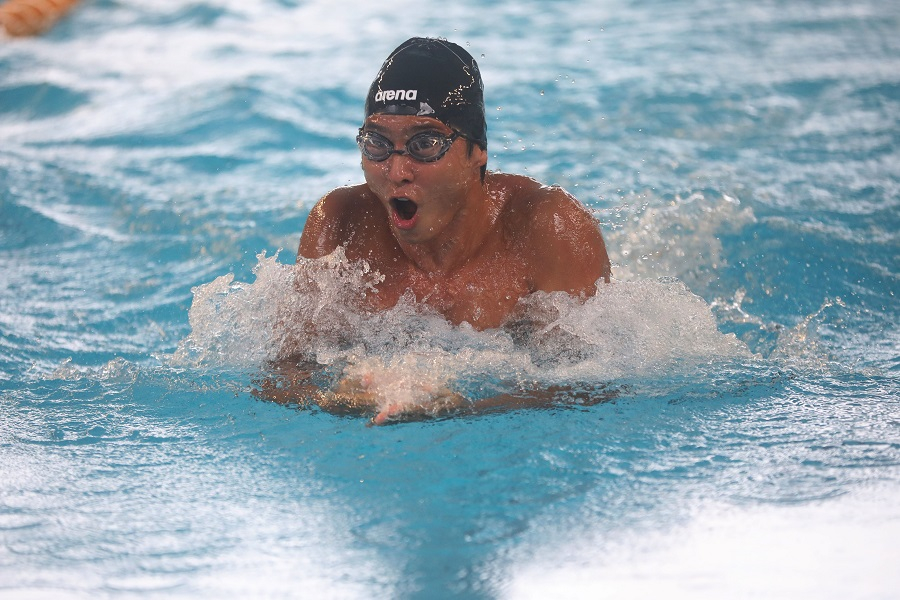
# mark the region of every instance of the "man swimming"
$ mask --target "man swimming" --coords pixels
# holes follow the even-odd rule
[[[487,172],[487,141],[482,79],[476,61],[462,47],[441,39],[410,38],[390,54],[370,87],[365,106],[365,119],[357,137],[366,183],[332,190],[312,208],[301,237],[297,255],[314,260],[343,247],[349,260],[364,260],[385,278],[367,298],[372,310],[389,309],[408,292],[455,324],[467,322],[479,330],[501,326],[512,313],[520,299],[532,293],[561,291],[584,298],[594,295],[598,282],[610,280],[610,264],[598,224],[576,199],[559,187],[547,187],[525,176]]]
[[[585,299],[595,293],[597,283],[610,280],[610,264],[598,224],[578,201],[559,187],[547,187],[525,176],[487,172],[487,142],[482,80],[476,61],[460,46],[441,39],[413,38],[403,43],[387,58],[369,89],[363,124],[357,137],[366,183],[332,190],[312,208],[301,237],[297,260],[323,258],[342,246],[349,261],[364,261],[384,277],[367,296],[370,310],[388,310],[409,294],[456,324],[466,322],[478,329],[496,328],[510,321],[520,300],[535,292],[563,292]],[[289,404],[311,397],[323,409],[337,413],[372,413],[374,425],[461,410],[472,411],[547,405],[562,388],[538,389],[516,394],[501,394],[474,404],[446,387],[422,390],[425,401],[411,403],[381,396],[369,376],[345,376],[333,391],[321,391],[310,381],[311,365],[289,360],[273,365],[275,377],[260,382],[259,396]],[[596,392],[579,402],[600,402],[605,396]]]

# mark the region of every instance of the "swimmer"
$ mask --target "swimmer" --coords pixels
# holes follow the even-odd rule
[[[455,324],[467,323],[480,331],[509,323],[522,299],[536,292],[564,292],[584,300],[595,294],[597,285],[610,281],[610,263],[598,224],[579,202],[560,187],[548,187],[528,177],[487,171],[487,138],[482,79],[475,59],[459,45],[440,39],[412,38],[403,43],[387,58],[370,87],[365,105],[365,117],[357,137],[365,183],[331,190],[313,207],[301,236],[297,258],[318,259],[341,247],[350,261],[365,261],[383,277],[367,298],[369,310],[387,310],[409,295]],[[445,388],[431,389],[424,383],[411,392],[418,401],[401,403],[379,396],[378,387],[365,377],[347,377],[333,391],[314,394],[320,407],[335,413],[375,411],[374,424],[440,414],[471,406],[466,399]],[[276,401],[288,401],[296,392],[309,387],[309,369],[287,362],[276,366],[276,379],[263,382],[261,394]],[[547,404],[553,396],[552,390],[520,397],[494,398],[480,408]]]
[[[76,4],[79,0],[10,0],[0,5],[0,32],[5,32],[8,36],[18,37],[33,36],[42,33],[50,28]]]
[[[487,171],[487,139],[482,80],[476,60],[462,47],[441,39],[411,38],[391,53],[371,85],[365,104],[365,118],[357,136],[365,183],[328,192],[312,209],[300,239],[298,255],[315,260],[343,247],[349,260],[363,260],[385,277],[368,299],[372,309],[389,309],[407,292],[457,325],[465,321],[480,330],[501,326],[522,298],[537,291],[562,291],[585,299],[595,293],[597,283],[610,281],[610,264],[598,224],[576,199],[559,187],[547,187],[528,177]]]

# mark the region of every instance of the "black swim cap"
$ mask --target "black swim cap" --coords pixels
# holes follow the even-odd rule
[[[391,114],[424,116],[436,118],[486,149],[487,142],[482,80],[477,63],[468,52],[456,44],[442,39],[426,38],[411,38],[394,50],[384,63],[369,90],[365,106],[365,118],[375,114]]]

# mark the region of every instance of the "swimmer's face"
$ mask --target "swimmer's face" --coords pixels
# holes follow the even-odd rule
[[[457,138],[441,158],[432,162],[421,162],[408,155],[393,154],[384,161],[374,161],[362,156],[362,166],[367,184],[383,205],[389,216],[390,225],[398,239],[411,243],[421,243],[438,237],[465,207],[474,184],[481,185],[480,170],[487,161],[487,153],[476,145],[470,155],[465,138]],[[422,133],[438,133],[448,137],[454,133],[448,126],[433,118],[423,117],[375,114],[366,119],[363,129],[379,134],[391,142],[395,148],[402,149],[413,136]]]

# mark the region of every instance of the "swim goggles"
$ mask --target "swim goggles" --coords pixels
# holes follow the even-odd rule
[[[434,132],[422,132],[411,137],[406,143],[404,149],[396,149],[391,141],[381,134],[370,131],[365,131],[361,128],[356,139],[361,152],[367,159],[378,162],[388,159],[392,154],[407,155],[420,162],[433,162],[439,160],[450,148],[454,140],[460,137],[464,137],[462,133],[455,131],[449,136]]]

